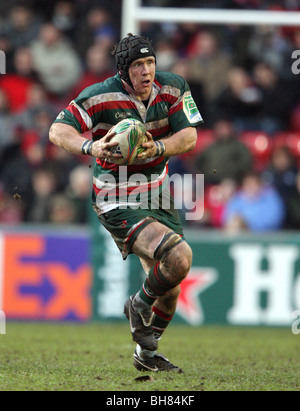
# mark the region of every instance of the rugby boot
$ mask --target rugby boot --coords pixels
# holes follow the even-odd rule
[[[133,356],[135,368],[140,371],[151,371],[153,372],[164,371],[180,373],[184,373],[182,369],[174,365],[163,355],[159,353],[155,354],[154,356],[150,358],[143,359],[137,354],[136,350]]]
[[[152,328],[152,322],[154,315],[152,309],[146,310],[137,311],[133,304],[134,294],[127,301],[124,307],[124,313],[129,321],[130,325],[130,330],[134,341],[139,344],[142,349],[152,351],[157,351],[158,343],[155,337],[154,332]]]

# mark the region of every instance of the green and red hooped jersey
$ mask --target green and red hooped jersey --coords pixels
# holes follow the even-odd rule
[[[91,130],[93,141],[101,139],[115,125],[122,120],[128,118],[133,118],[143,122],[155,140],[167,137],[187,127],[197,127],[203,120],[193,99],[187,82],[181,77],[173,73],[157,72],[147,107],[134,95],[118,75],[109,78],[101,83],[97,83],[87,88],[59,114],[55,122],[70,125],[81,134]],[[166,177],[168,173],[168,157],[156,157],[150,159],[138,160],[136,164],[126,166],[126,176],[129,181],[120,181],[120,166],[107,160],[96,159],[94,172],[92,202],[104,213],[123,205],[128,204],[128,195],[139,190],[143,193],[151,192],[152,198],[159,194],[165,187]],[[142,174],[148,181],[137,185],[130,183],[130,177],[135,173]]]

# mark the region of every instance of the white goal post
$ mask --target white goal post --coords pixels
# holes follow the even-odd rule
[[[189,8],[175,8],[153,7],[141,7],[141,0],[123,0],[122,17],[122,38],[126,36],[130,32],[134,34],[140,34],[140,22],[168,22],[181,23],[186,22],[204,24],[226,24],[249,25],[295,26],[300,26],[300,12],[262,11],[245,10],[211,9]]]

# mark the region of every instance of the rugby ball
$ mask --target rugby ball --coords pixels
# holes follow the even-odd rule
[[[146,128],[144,124],[139,121],[135,119],[130,118],[121,121],[110,130],[116,133],[111,139],[110,142],[116,142],[119,144],[109,150],[114,153],[121,154],[123,158],[114,158],[113,162],[120,165],[130,165],[134,163],[138,154],[144,151],[146,149],[141,145],[147,141],[146,132]]]

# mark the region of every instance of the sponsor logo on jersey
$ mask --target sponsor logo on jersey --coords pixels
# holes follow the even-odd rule
[[[115,117],[116,119],[123,118],[121,119],[126,119],[126,117],[130,117],[131,115],[130,113],[124,112],[119,112],[115,113]]]
[[[191,124],[194,124],[202,120],[202,118],[194,101],[191,95],[186,95],[183,100],[183,108],[184,112],[188,119]]]

